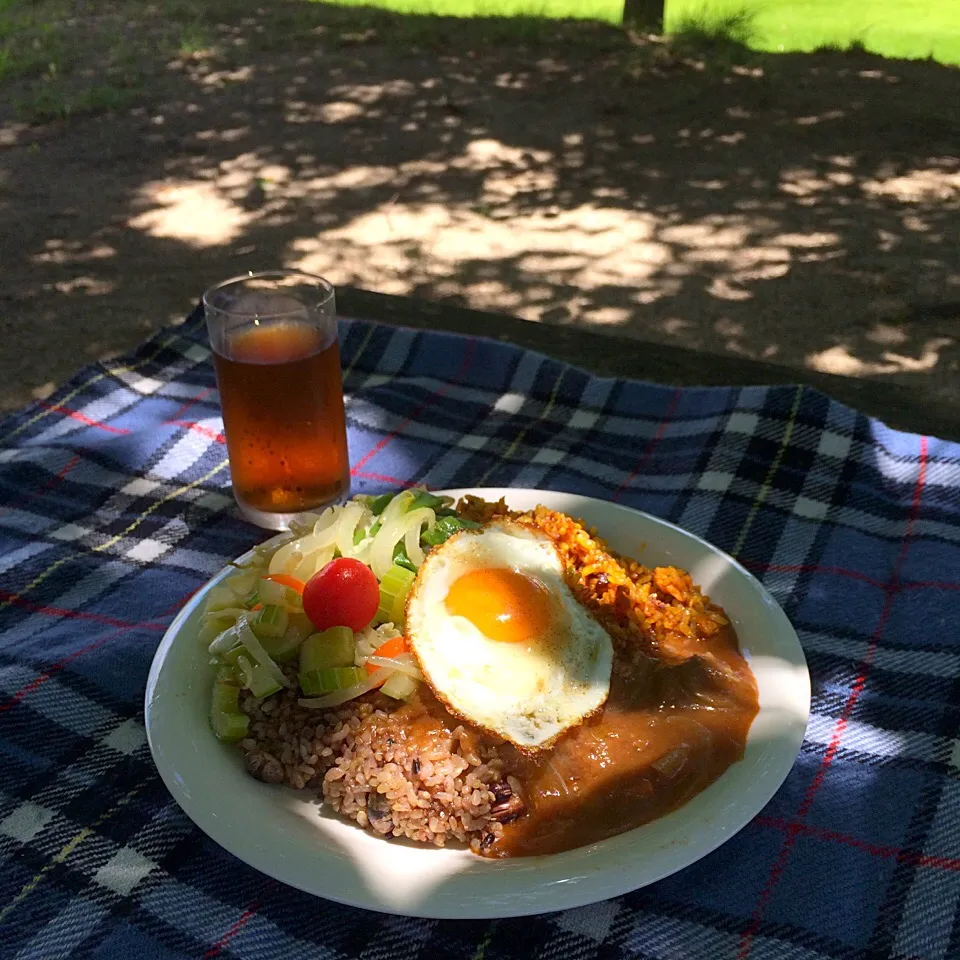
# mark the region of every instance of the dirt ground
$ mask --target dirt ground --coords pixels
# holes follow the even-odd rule
[[[0,284],[0,409],[11,409],[47,392],[85,362],[128,348],[162,325],[184,317],[207,284],[248,269],[295,266],[373,290],[452,301],[552,324],[584,325],[621,337],[682,344],[854,376],[886,378],[927,390],[947,404],[960,400],[960,70],[926,62],[895,62],[858,54],[763,57],[712,67],[668,48],[649,45],[632,54],[592,45],[497,43],[459,51],[455,28],[434,44],[397,44],[380,29],[333,37],[320,24],[296,44],[232,48],[225,27],[213,51],[158,59],[150,90],[119,111],[26,124],[0,99],[0,195],[3,278]]]

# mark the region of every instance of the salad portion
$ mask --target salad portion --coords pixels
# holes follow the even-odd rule
[[[357,497],[318,514],[303,514],[290,530],[259,545],[244,562],[231,564],[237,571],[208,593],[199,640],[207,646],[215,670],[210,709],[211,726],[221,741],[238,741],[247,736],[250,718],[241,708],[241,690],[261,701],[285,688],[299,691],[298,703],[303,708],[330,709],[377,689],[397,701],[410,698],[423,678],[403,634],[405,603],[417,572],[429,551],[460,530],[480,525],[455,513],[452,500],[417,488],[399,493]]]

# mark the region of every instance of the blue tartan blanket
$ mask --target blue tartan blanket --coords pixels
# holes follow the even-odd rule
[[[733,554],[766,585],[795,623],[813,675],[813,717],[791,776],[758,818],[709,857],[660,883],[607,902],[558,914],[495,922],[417,920],[377,915],[316,899],[270,880],[215,846],[181,812],[159,781],[145,741],[142,700],[148,668],[163,631],[183,602],[222,565],[266,535],[241,520],[232,502],[213,373],[200,316],[196,315],[120,360],[85,369],[48,399],[2,420],[0,431],[0,956],[23,958],[390,958],[747,960],[960,957],[960,445],[897,432],[804,387],[683,389],[592,377],[581,370],[502,343],[346,320],[340,326],[355,493],[404,485],[541,487],[612,499],[674,521]]]

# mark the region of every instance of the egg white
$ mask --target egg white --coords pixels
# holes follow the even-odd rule
[[[564,579],[563,561],[551,539],[539,531],[511,521],[495,521],[478,531],[463,531],[429,553],[419,571],[406,608],[406,633],[429,686],[456,716],[494,733],[530,752],[547,747],[567,729],[577,725],[602,707],[608,697],[613,647],[608,633],[576,599]],[[490,639],[465,617],[451,615],[444,602],[456,578],[472,570],[491,567],[511,569],[539,580],[549,590],[553,612],[550,629],[530,642],[510,643]]]

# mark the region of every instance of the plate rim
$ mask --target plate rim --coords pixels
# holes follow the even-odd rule
[[[453,910],[448,906],[433,910],[429,901],[417,904],[415,908],[404,907],[374,896],[368,889],[368,899],[339,895],[335,887],[321,891],[290,879],[282,870],[271,869],[252,861],[248,855],[223,841],[193,814],[193,802],[169,767],[160,763],[152,698],[170,652],[190,615],[202,604],[208,591],[228,573],[231,561],[206,580],[178,612],[165,631],[151,662],[144,695],[144,719],[146,738],[155,767],[174,802],[197,829],[223,849],[262,874],[308,894],[343,905],[373,910],[381,913],[430,919],[494,919],[542,914],[600,902],[655,883],[703,859],[749,825],[782,786],[796,762],[809,722],[811,702],[811,681],[806,656],[794,626],[765,586],[737,560],[704,538],[672,522],[639,509],[602,498],[568,491],[523,487],[460,487],[431,491],[452,496],[471,494],[494,500],[513,494],[574,498],[633,514],[652,524],[669,529],[723,559],[746,580],[780,619],[786,640],[792,641],[793,666],[802,669],[804,714],[801,728],[799,714],[791,741],[797,746],[787,762],[785,752],[776,756],[775,771],[734,823],[712,831],[711,840],[688,850],[686,838],[678,837],[674,842],[679,852],[675,864],[637,883],[623,878],[607,884],[553,882],[541,896],[547,902],[539,902],[537,895],[519,898],[508,908]],[[605,841],[547,857],[536,857],[489,861],[477,858],[480,862],[510,866],[557,858],[578,859],[590,856],[598,846],[610,845],[636,831],[629,831]],[[253,553],[255,545],[232,562],[242,561]],[[698,796],[710,793],[723,778],[719,778]],[[576,876],[577,882],[589,879],[585,876]],[[266,540],[272,532],[263,531]]]

